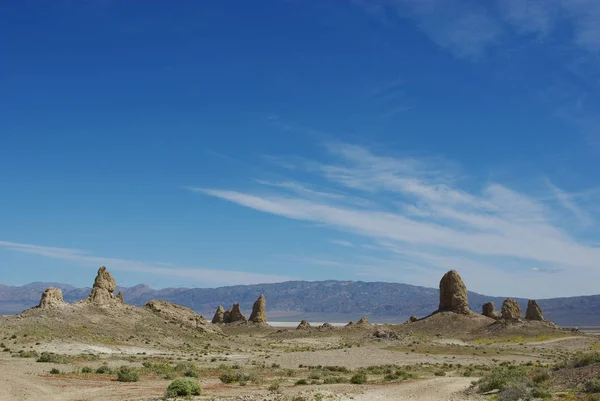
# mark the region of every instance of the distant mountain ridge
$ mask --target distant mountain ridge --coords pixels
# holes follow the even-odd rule
[[[127,303],[142,305],[152,299],[164,300],[186,306],[210,319],[219,304],[227,308],[234,302],[238,302],[247,314],[259,294],[264,294],[267,301],[267,309],[271,320],[298,320],[306,317],[314,321],[327,321],[357,319],[364,315],[373,321],[402,322],[412,315],[425,316],[437,309],[440,292],[436,289],[397,283],[328,280],[330,281],[292,281],[270,284],[242,285],[214,288],[170,288],[155,290],[142,283],[133,287],[118,287]],[[564,326],[600,326],[600,295],[592,295],[538,300],[546,318]],[[0,285],[0,314],[14,314],[37,304],[44,289],[50,286],[62,288],[65,301],[72,302],[86,298],[91,288],[78,288],[65,284],[36,282],[22,286],[10,286]],[[472,310],[480,312],[483,303],[493,301],[499,310],[504,297],[491,297],[469,291],[469,303]],[[515,298],[525,312],[527,299]]]

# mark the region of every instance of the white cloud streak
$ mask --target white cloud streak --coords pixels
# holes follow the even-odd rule
[[[559,266],[572,271],[598,273],[600,268],[600,248],[579,241],[560,224],[563,208],[582,217],[589,215],[570,197],[554,186],[549,202],[544,202],[535,197],[516,191],[498,183],[489,183],[479,192],[469,191],[459,188],[453,180],[454,174],[442,170],[439,163],[411,158],[380,156],[363,147],[345,144],[327,145],[335,163],[303,163],[299,166],[328,181],[333,192],[340,187],[358,197],[370,196],[375,205],[371,208],[337,204],[326,199],[314,199],[285,193],[264,195],[232,190],[210,189],[196,189],[204,194],[220,198],[252,209],[293,219],[314,222],[343,231],[364,236],[376,243],[388,243],[395,247],[413,250],[408,259],[413,263],[441,267],[451,267],[457,262],[469,261],[490,271],[503,272],[502,264],[509,259],[518,271],[533,271],[532,266],[542,269],[555,269]],[[409,207],[393,210],[388,206],[395,202]],[[474,261],[482,258],[491,260],[484,264]],[[562,204],[560,211],[551,205]]]
[[[13,251],[33,254],[50,258],[71,261],[87,266],[93,266],[106,265],[109,269],[132,272],[139,272],[141,279],[144,274],[170,276],[197,280],[203,284],[218,285],[251,284],[286,281],[290,279],[282,276],[242,272],[238,271],[210,269],[194,267],[164,267],[165,263],[150,263],[117,258],[93,256],[82,250],[76,249],[42,246],[4,241],[0,241],[0,246]]]

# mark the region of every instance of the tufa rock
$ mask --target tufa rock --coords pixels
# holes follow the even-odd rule
[[[535,300],[529,300],[525,316],[525,319],[530,320],[544,321],[545,320],[543,316],[541,308],[539,306]]]
[[[99,269],[90,294],[87,299],[87,301],[95,304],[102,305],[113,303],[117,298],[113,293],[116,288],[116,282],[113,276],[107,271],[105,266],[101,266]]]
[[[54,287],[50,287],[45,290],[42,295],[38,307],[40,308],[59,307],[67,304],[63,299],[62,290]]]
[[[415,322],[419,320],[415,315],[411,315],[413,316],[410,316],[409,321],[410,322]]]
[[[451,270],[443,276],[440,282],[440,296],[439,311],[449,311],[461,314],[470,314],[466,287],[459,274],[455,270]]]
[[[225,312],[224,308],[220,305],[218,305],[218,307],[216,311],[212,320],[212,323],[224,323],[224,318]]]
[[[501,311],[501,317],[504,319],[517,319],[521,318],[521,313],[522,315],[521,309],[517,301],[508,297],[503,303]]]
[[[496,311],[494,302],[488,302],[482,305],[482,314],[487,317],[495,319],[499,319],[500,318],[500,314]]]
[[[233,306],[224,313],[224,323],[228,323],[247,322],[247,318],[241,312],[239,303],[234,303]]]
[[[297,327],[298,330],[308,330],[312,328],[312,327],[308,321],[304,320],[303,319]]]
[[[260,324],[267,324],[266,305],[266,301],[264,295],[261,294],[254,304],[253,307],[252,312],[250,316],[249,321]]]
[[[363,316],[356,324],[358,325],[365,326],[371,325],[367,318]]]
[[[334,329],[334,326],[331,324],[327,322],[326,322],[321,325],[321,326],[317,327],[321,330],[327,330]]]
[[[121,291],[119,291],[117,295],[117,299],[122,303],[124,303],[124,301],[123,296]]]

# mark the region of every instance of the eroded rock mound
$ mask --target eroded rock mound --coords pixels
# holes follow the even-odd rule
[[[59,307],[67,304],[63,299],[62,290],[58,288],[50,287],[45,290],[42,295],[38,307],[41,308]]]
[[[540,307],[537,302],[538,301],[533,300],[529,300],[525,316],[525,319],[530,320],[545,321]]]
[[[266,305],[266,301],[264,295],[261,294],[254,304],[250,317],[249,321],[259,324],[267,324]]]
[[[116,289],[116,282],[113,276],[107,271],[105,266],[101,266],[99,269],[90,294],[87,299],[87,301],[95,304],[102,305],[113,303],[114,301],[118,301],[117,297],[113,293]]]
[[[466,287],[459,274],[455,270],[451,270],[443,276],[440,282],[440,296],[439,311],[449,311],[461,314],[470,314]]]
[[[304,320],[303,319],[297,327],[298,330],[308,330],[312,328],[312,327],[308,321]]]
[[[353,321],[349,321],[345,326],[346,327],[350,327],[354,326],[355,323]]]
[[[507,297],[503,303],[501,311],[501,317],[504,319],[520,319],[522,314],[521,308],[516,300]]]
[[[207,332],[216,333],[222,332],[219,328],[206,321],[203,317],[198,315],[192,310],[186,307],[168,302],[156,300],[151,300],[143,306],[145,308],[160,316],[167,321],[182,326]]]
[[[212,323],[216,324],[217,323],[224,323],[225,317],[225,311],[222,305],[218,305],[218,307],[213,317],[212,322]]]
[[[366,317],[363,316],[356,324],[362,326],[370,326],[371,324]]]
[[[331,324],[327,322],[326,322],[319,326],[320,331],[321,330],[327,330],[334,329],[334,326]]]
[[[413,315],[411,317],[410,315],[409,322],[415,322],[419,320],[417,316]]]
[[[499,312],[497,312],[495,308],[495,304],[492,302],[488,302],[482,305],[482,314],[487,317],[495,319],[499,319],[501,317]]]
[[[234,303],[231,308],[224,312],[224,323],[229,323],[246,322],[249,320],[242,314],[239,303]]]
[[[124,303],[124,300],[123,295],[121,291],[119,291],[117,295],[117,299],[122,303]]]

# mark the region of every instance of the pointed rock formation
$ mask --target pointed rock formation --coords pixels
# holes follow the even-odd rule
[[[38,306],[40,308],[45,308],[58,307],[63,306],[68,304],[63,300],[62,290],[54,287],[50,287],[45,290],[42,295],[40,302]]]
[[[501,311],[501,317],[504,319],[517,319],[521,318],[522,312],[520,307],[517,301],[508,297],[503,303]]]
[[[297,327],[298,330],[308,330],[312,328],[312,327],[308,321],[304,320],[303,319]]]
[[[123,295],[121,291],[119,291],[117,295],[117,299],[122,303],[124,303]]]
[[[466,287],[459,274],[455,270],[451,270],[443,276],[440,282],[440,296],[439,311],[449,311],[461,314],[470,314]]]
[[[263,324],[267,323],[266,306],[266,301],[264,295],[261,294],[254,304],[251,315],[249,321],[254,323]]]
[[[525,319],[530,320],[545,321],[541,309],[535,300],[529,300],[525,316]]]
[[[225,310],[224,309],[222,306],[223,305],[218,305],[218,307],[216,311],[212,320],[212,323],[224,323]]]
[[[353,321],[349,321],[345,326],[346,327],[350,327],[354,326],[355,323]]]
[[[109,304],[117,301],[117,297],[113,293],[116,288],[116,282],[113,276],[107,271],[105,266],[101,266],[99,269],[90,294],[87,299],[88,302],[100,305]]]
[[[356,324],[358,325],[365,326],[369,326],[371,325],[367,318],[363,316]]]
[[[487,317],[495,319],[499,319],[501,317],[499,312],[497,312],[495,308],[495,304],[492,302],[488,302],[482,305],[482,314]]]
[[[326,322],[321,325],[321,326],[317,327],[321,330],[329,330],[334,328],[335,327],[331,324],[327,322]]]
[[[223,322],[226,323],[247,322],[248,321],[246,317],[241,312],[239,303],[234,303],[232,307],[226,311],[225,310]]]

